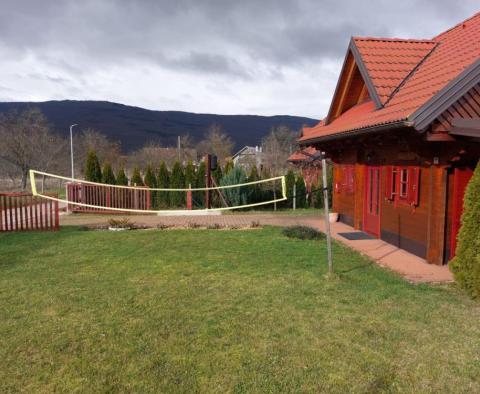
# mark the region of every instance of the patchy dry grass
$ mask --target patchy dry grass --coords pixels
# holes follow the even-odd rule
[[[344,392],[478,392],[480,388],[480,305],[469,300],[450,286],[413,285],[378,267],[354,252],[339,245],[334,248],[337,277],[325,281],[325,247],[323,241],[302,241],[283,237],[279,228],[265,228],[254,231],[217,231],[213,230],[143,231],[113,233],[67,229],[58,233],[0,234],[0,391],[53,392]]]

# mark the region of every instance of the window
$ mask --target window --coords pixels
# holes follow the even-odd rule
[[[399,198],[405,201],[408,197],[409,183],[408,169],[406,168],[402,168],[399,170],[400,176],[400,178],[399,183],[400,181],[399,190]]]
[[[414,206],[418,205],[419,201],[420,169],[419,167],[407,166],[398,167],[390,166],[386,168],[385,198],[388,200]]]

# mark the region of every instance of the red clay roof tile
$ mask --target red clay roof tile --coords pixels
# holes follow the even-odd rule
[[[369,76],[383,106],[378,110],[372,101],[360,104],[347,111],[329,124],[320,123],[312,128],[304,128],[302,142],[315,138],[405,120],[469,66],[480,58],[480,12],[472,17],[435,37],[431,40],[411,40],[375,38],[353,38]]]

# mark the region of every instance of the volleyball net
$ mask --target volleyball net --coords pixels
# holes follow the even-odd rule
[[[209,187],[169,188],[164,188],[107,184],[71,178],[30,169],[30,182],[33,195],[65,204],[70,211],[98,213],[166,213],[177,210],[192,211],[219,211],[252,208],[281,202],[287,200],[285,176],[281,176],[265,179],[234,184],[222,184]],[[65,198],[56,197],[43,192],[43,185],[48,182],[63,185],[65,189]]]

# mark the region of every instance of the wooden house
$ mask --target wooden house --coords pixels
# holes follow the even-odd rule
[[[311,193],[312,189],[317,189],[317,186],[322,184],[321,178],[322,174],[322,170],[320,157],[320,153],[314,147],[306,147],[305,149],[301,149],[291,154],[287,160],[291,165],[300,170],[304,179],[307,193]]]
[[[333,210],[339,213],[341,221],[426,259],[429,263],[444,264],[454,255],[462,210],[465,188],[480,157],[480,12],[472,17],[431,39],[363,38],[354,36],[350,42],[328,114],[318,125],[304,129],[299,141],[302,146],[311,146],[326,153],[334,163],[334,187]]]

